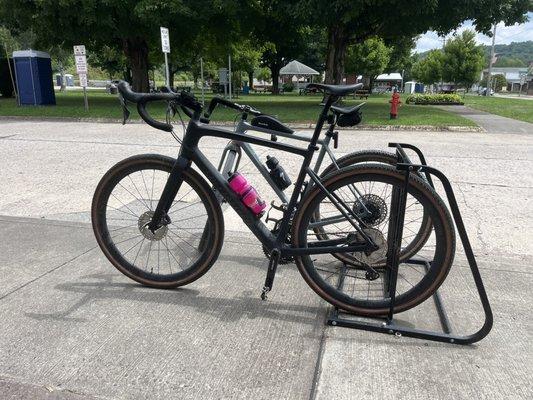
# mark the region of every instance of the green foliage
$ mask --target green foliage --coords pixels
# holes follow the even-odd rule
[[[442,51],[438,50],[433,50],[428,53],[426,57],[414,63],[412,70],[412,76],[417,80],[425,84],[430,85],[435,83],[441,81],[442,77],[443,66],[444,60],[444,55]]]
[[[527,66],[529,61],[533,60],[533,41],[520,42],[513,42],[509,44],[495,44],[495,52],[498,58],[494,66],[501,67],[518,67]],[[490,56],[491,46],[483,46],[485,57],[485,64],[487,67]]]
[[[464,30],[461,34],[456,36],[447,42],[444,47],[444,59],[442,71],[443,80],[449,82],[453,82],[469,89],[478,80],[484,64],[483,50],[476,44],[475,37],[475,32],[468,30]]]
[[[284,93],[285,92],[290,92],[294,91],[295,86],[294,85],[292,82],[287,82],[282,85]]]
[[[498,56],[497,60],[493,65],[493,66],[498,67],[525,67],[528,65],[523,60],[517,57],[513,57],[505,56],[500,57]]]
[[[361,43],[349,47],[347,52],[346,65],[346,72],[348,73],[361,75],[373,78],[382,73],[390,62],[390,56],[392,49],[386,46],[383,40],[379,38],[370,38]]]
[[[493,76],[492,75],[491,81],[492,79],[492,85],[493,87],[496,92],[500,92],[502,88],[507,86],[507,82],[505,76],[502,74],[497,74]]]
[[[264,67],[259,67],[261,68],[257,68],[254,72],[255,77],[259,80],[262,81],[269,81],[271,78],[271,73],[269,69]]]
[[[407,97],[406,102],[408,104],[426,105],[431,104],[463,104],[462,100],[460,96],[456,94],[412,94]]]

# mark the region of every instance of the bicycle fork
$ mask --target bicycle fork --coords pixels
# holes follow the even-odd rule
[[[191,166],[191,160],[185,157],[180,155],[176,160],[173,166],[168,179],[163,190],[161,197],[157,205],[151,220],[148,225],[148,227],[152,233],[171,222],[169,217],[168,212],[184,180],[184,172]]]

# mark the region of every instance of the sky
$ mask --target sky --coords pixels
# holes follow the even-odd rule
[[[523,24],[517,24],[507,27],[502,23],[498,24],[496,30],[496,44],[508,44],[512,42],[519,42],[533,40],[533,13],[528,13],[528,17],[529,21]],[[439,37],[435,32],[431,31],[421,36],[417,42],[416,48],[415,52],[423,52],[428,50],[442,47],[442,37]],[[492,43],[492,38],[482,34],[477,33],[477,43],[489,45]],[[460,32],[466,29],[472,29],[472,21],[467,21],[456,31]]]

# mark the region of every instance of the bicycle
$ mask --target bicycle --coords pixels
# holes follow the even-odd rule
[[[349,153],[337,159],[329,146],[332,140],[335,150],[338,146],[338,134],[335,130],[335,126],[348,127],[359,124],[362,120],[361,109],[365,103],[349,107],[331,106],[332,114],[327,120],[328,128],[323,139],[316,140],[320,149],[313,168],[314,173],[318,175],[326,154],[332,162],[319,174],[324,177],[333,172],[345,167],[367,162],[375,162],[390,165],[397,165],[397,156],[392,153],[379,150],[365,150]],[[279,137],[310,143],[311,137],[296,132],[272,116],[264,114],[251,106],[238,104],[219,97],[214,97],[210,102],[207,110],[203,115],[205,122],[209,121],[218,105],[222,105],[236,111],[240,114],[239,121],[233,130],[237,133],[244,135],[251,131],[269,134],[272,141],[277,141]],[[272,176],[267,155],[267,166],[261,162],[260,158],[249,143],[233,140],[224,148],[218,168],[224,177],[238,171],[243,151],[277,196],[281,203],[278,207],[272,201],[271,208],[282,211],[288,202],[288,198],[284,191],[292,183],[283,179],[277,180]],[[371,193],[357,193],[355,186],[352,190],[359,203],[359,216],[364,219],[374,227],[388,222],[388,212],[383,208],[382,200],[378,195]],[[425,214],[419,230],[413,237],[404,238],[401,256],[402,260],[409,259],[423,247],[431,234],[432,228],[430,219]],[[327,239],[327,235],[320,226],[320,215],[316,214],[315,219],[315,230],[318,238]],[[337,258],[352,265],[361,265],[354,256],[343,254],[338,254]],[[280,219],[272,218],[268,212],[266,222],[274,221],[274,227],[270,230],[275,234],[279,229]],[[373,267],[383,267],[385,263],[385,258],[371,262]],[[284,264],[292,262],[292,257],[282,257],[279,263]],[[263,251],[266,257],[271,257],[268,249],[263,246]],[[375,213],[370,219],[371,209],[379,211],[379,216]],[[248,123],[248,115],[254,116]],[[356,91],[363,85],[359,84]]]
[[[224,219],[219,202],[212,188],[232,207],[258,240],[270,250],[271,255],[261,296],[264,300],[271,291],[280,256],[293,256],[297,266],[305,281],[319,296],[340,309],[366,316],[386,315],[391,304],[391,288],[386,287],[388,267],[378,271],[367,264],[362,271],[330,256],[358,252],[371,260],[376,254],[380,260],[388,251],[388,242],[382,232],[370,226],[355,211],[356,200],[351,200],[350,186],[380,185],[393,206],[397,190],[405,190],[408,201],[404,216],[413,212],[410,206],[417,205],[414,215],[428,214],[433,227],[432,242],[425,254],[432,258],[428,268],[417,269],[411,265],[398,267],[398,275],[402,277],[393,291],[396,295],[393,307],[395,312],[405,311],[421,303],[434,293],[445,279],[453,261],[455,250],[455,234],[448,210],[438,195],[419,176],[411,175],[407,178],[393,167],[371,163],[346,167],[321,178],[310,167],[319,137],[332,105],[338,98],[356,90],[357,85],[343,86],[311,84],[315,88],[324,92],[326,98],[308,147],[304,148],[256,137],[244,135],[203,123],[202,106],[192,95],[185,93],[140,94],[132,92],[127,83],[121,82],[118,90],[126,101],[136,103],[140,117],[154,128],[173,133],[173,125],[155,120],[146,112],[146,104],[153,101],[167,101],[191,116],[182,139],[177,159],[155,154],[149,154],[130,157],[116,164],[103,176],[96,189],[91,210],[92,224],[97,242],[109,261],[122,273],[134,280],[148,286],[160,288],[171,288],[191,283],[207,272],[215,262],[221,250],[224,234]],[[271,233],[253,208],[249,207],[197,146],[202,137],[215,137],[272,148],[300,156],[303,160],[291,195],[277,233]],[[332,213],[343,216],[342,221],[325,222],[328,238],[317,239],[314,225],[317,209],[324,218]],[[303,191],[305,180],[309,179],[309,190]],[[193,163],[207,179],[193,169]]]

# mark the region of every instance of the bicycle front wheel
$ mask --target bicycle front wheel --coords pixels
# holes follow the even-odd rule
[[[184,174],[184,180],[168,212],[168,222],[153,233],[148,227],[175,160],[161,155],[142,155],[128,158],[118,163],[107,172],[98,185],[92,202],[92,222],[96,240],[109,261],[121,272],[132,279],[145,285],[160,288],[169,288],[185,285],[199,278],[210,268],[218,256],[223,242],[224,226],[222,212],[213,192],[202,177],[190,167]]]
[[[390,272],[385,261],[387,256],[389,220],[371,225],[363,223],[358,226],[379,246],[378,250],[368,255],[363,252],[349,254],[350,258],[357,261],[357,265],[339,260],[337,254],[349,255],[348,253],[326,254],[295,257],[296,263],[303,277],[315,292],[332,304],[344,310],[362,315],[385,315],[390,305],[390,294],[388,290],[388,279]],[[398,281],[395,308],[396,312],[404,311],[421,303],[435,292],[446,277],[453,261],[455,248],[455,234],[449,213],[439,196],[419,177],[411,176],[409,183],[404,228],[403,245],[409,244],[426,214],[434,227],[431,236],[416,255],[428,261],[427,270],[424,265],[412,264],[403,259],[398,268]],[[360,189],[372,185],[379,194],[381,208],[390,210],[394,202],[393,193],[405,184],[405,176],[393,168],[385,165],[365,164],[346,168],[328,176],[323,183],[327,190],[338,195],[348,207],[358,207],[350,190],[354,187]],[[323,221],[329,222],[321,227],[329,238],[360,242],[357,232],[349,221],[342,217],[323,191],[316,187],[304,198],[294,219],[292,235],[294,247],[306,247],[312,242],[318,246],[323,239],[316,237],[316,213],[319,208]],[[372,271],[378,274],[366,274],[363,267],[382,264],[385,267]]]

